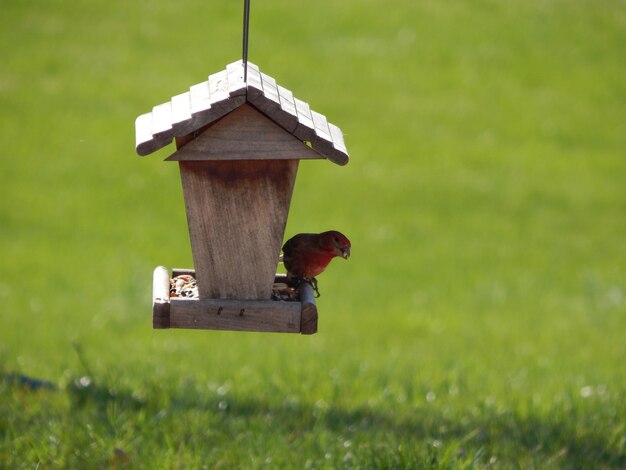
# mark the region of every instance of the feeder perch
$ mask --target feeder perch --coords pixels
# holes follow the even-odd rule
[[[170,273],[163,266],[155,269],[153,280],[153,328],[188,328],[255,331],[289,332],[311,334],[317,332],[317,311],[311,287],[303,283],[299,288],[299,301],[279,301],[271,299],[273,282],[285,281],[276,271],[299,160],[324,158],[343,166],[349,159],[341,130],[258,69],[254,64],[247,62],[247,74],[244,82],[244,61],[237,61],[167,102],[154,107],[152,112],[139,116],[136,121],[136,151],[143,157],[175,141],[177,150],[165,160],[179,163],[194,266],[195,270],[174,270],[171,275],[192,274],[196,277],[199,299],[169,298]]]

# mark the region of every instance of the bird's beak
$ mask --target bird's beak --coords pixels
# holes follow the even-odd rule
[[[350,256],[350,248],[348,247],[341,250],[342,252],[342,257],[347,260]]]

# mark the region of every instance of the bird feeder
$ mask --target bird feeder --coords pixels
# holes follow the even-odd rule
[[[299,160],[326,159],[343,166],[349,159],[341,130],[277,83],[273,78],[260,72],[257,66],[247,61],[237,61],[200,83],[136,118],[136,150],[139,155],[145,156],[175,141],[176,151],[165,160],[179,163],[193,259],[195,269],[173,270],[171,276],[185,273],[195,275],[199,298],[170,298],[170,271],[163,267],[155,268],[153,279],[153,327],[280,332],[311,334],[317,332],[317,310],[311,286],[302,282],[298,288],[299,301],[272,300],[272,287],[277,278],[276,271]]]

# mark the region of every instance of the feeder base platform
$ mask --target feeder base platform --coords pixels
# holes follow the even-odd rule
[[[160,266],[153,271],[153,328],[158,329],[176,328],[291,333],[312,334],[317,333],[317,309],[311,285],[302,282],[298,287],[299,301],[262,300],[206,299],[170,297],[170,276],[167,268]],[[174,269],[172,276],[187,274],[195,275],[195,270]],[[276,282],[285,282],[285,276],[277,274]]]

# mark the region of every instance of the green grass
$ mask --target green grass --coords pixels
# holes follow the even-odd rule
[[[320,330],[314,337],[248,333],[151,330],[150,308],[151,272],[156,265],[189,268],[192,264],[177,167],[163,162],[167,149],[142,160],[134,154],[134,118],[240,57],[241,2],[89,1],[32,2],[4,0],[0,17],[0,180],[0,306],[0,468],[626,468],[626,58],[626,3],[622,1],[398,1],[391,6],[381,1],[253,2],[250,59],[343,129],[352,159],[346,168],[326,162],[304,162],[300,168],[286,234],[337,228],[352,238],[353,255],[349,262],[335,261],[320,278]],[[31,390],[11,373],[50,381],[55,389]]]

